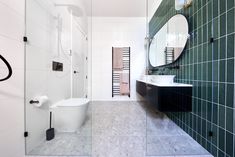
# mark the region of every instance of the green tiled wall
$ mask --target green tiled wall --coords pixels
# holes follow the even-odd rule
[[[179,65],[180,69],[169,70],[167,66],[159,68],[153,68],[154,73],[157,74],[160,69],[164,69],[165,74],[171,74],[176,75],[176,81],[183,83],[193,84],[193,111],[189,113],[167,113],[169,117],[187,132],[191,136],[216,157],[235,157],[235,116],[234,93],[234,47],[235,43],[234,38],[235,23],[234,0],[193,0],[193,5],[189,8],[177,12],[174,8],[174,0],[163,0],[159,8],[152,19],[149,24],[150,30],[150,36],[152,36],[173,16],[178,13],[184,14],[187,18],[189,22],[189,27],[191,36],[185,49],[182,56],[172,65]],[[213,137],[209,136],[209,131],[213,131]],[[215,42],[211,43],[210,40],[213,36]]]

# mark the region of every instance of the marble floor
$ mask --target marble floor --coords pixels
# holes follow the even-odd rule
[[[30,152],[31,155],[52,156],[81,156],[86,157],[90,156],[95,157],[162,157],[160,156],[169,157],[211,157],[211,155],[180,128],[163,114],[155,111],[150,105],[143,102],[91,102],[87,120],[81,130],[76,133],[57,133],[55,139],[51,141],[42,143]]]

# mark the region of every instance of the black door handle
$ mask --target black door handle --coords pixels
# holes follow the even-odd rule
[[[2,81],[8,80],[12,75],[12,69],[10,65],[4,57],[0,55],[0,59],[2,59],[2,60],[6,65],[9,71],[8,75],[4,78],[2,79],[0,79],[0,83]]]

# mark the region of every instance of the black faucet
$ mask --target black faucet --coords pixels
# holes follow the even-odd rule
[[[159,69],[159,73],[157,74],[161,75],[165,75],[164,74],[165,69],[163,68],[161,69]]]

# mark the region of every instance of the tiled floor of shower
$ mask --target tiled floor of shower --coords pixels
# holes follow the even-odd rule
[[[90,156],[95,157],[148,157],[165,156],[176,157],[180,156],[185,157],[210,157],[210,154],[181,129],[164,115],[164,114],[156,112],[150,105],[142,102],[93,102],[90,104],[89,115],[86,122],[80,132],[76,133],[57,133],[55,139],[48,142],[46,141],[30,152],[31,155],[52,156],[52,155],[59,156],[82,156],[86,157]]]

